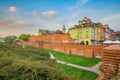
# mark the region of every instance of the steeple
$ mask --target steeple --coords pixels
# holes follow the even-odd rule
[[[64,24],[63,26],[62,31],[64,33],[66,33],[66,29]]]

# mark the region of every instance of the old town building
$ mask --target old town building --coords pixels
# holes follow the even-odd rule
[[[116,34],[117,33],[113,31],[115,30],[110,29],[110,39],[111,41],[115,41],[117,39]]]
[[[68,32],[72,38],[77,40],[81,41],[82,44],[91,45],[95,44],[94,45],[100,44],[104,41],[105,37],[105,29],[104,25],[101,24],[103,23],[98,22],[100,23],[93,23],[89,18],[85,17],[81,22],[79,19],[78,23],[79,24],[74,26],[74,27],[68,29]]]
[[[120,42],[120,31],[116,31],[116,36],[118,41],[119,40]]]
[[[110,40],[110,28],[108,24],[106,25],[104,25],[106,29],[105,32],[105,40]]]
[[[39,35],[47,34],[55,32],[53,31],[43,29],[39,29],[38,34]]]
[[[98,39],[98,44],[102,44],[105,39],[105,29],[106,29],[104,25],[100,22],[99,22],[97,27],[98,27],[97,31],[98,35],[97,41]]]
[[[92,23],[90,19],[86,17],[81,21],[78,21],[78,25],[74,25],[74,27],[68,29],[68,32],[72,38],[77,40],[81,41],[82,45],[83,44],[89,45],[92,44],[92,40],[94,40],[94,29],[92,25],[91,26]]]

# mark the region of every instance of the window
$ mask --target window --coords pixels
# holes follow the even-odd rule
[[[94,38],[94,34],[91,34],[91,38],[93,39]]]
[[[88,34],[86,34],[86,38],[88,38]]]
[[[94,33],[94,29],[91,29],[91,33]]]
[[[82,38],[82,34],[80,34],[80,38]]]
[[[86,32],[88,32],[88,28],[86,28]]]
[[[80,34],[82,31],[83,30],[80,30]]]

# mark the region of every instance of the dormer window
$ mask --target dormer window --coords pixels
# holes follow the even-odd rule
[[[82,34],[80,34],[80,38],[82,38]]]
[[[86,38],[88,38],[88,34],[86,34]]]

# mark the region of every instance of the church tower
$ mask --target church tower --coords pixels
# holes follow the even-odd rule
[[[64,24],[63,27],[62,32],[65,33],[66,33],[66,29]]]

